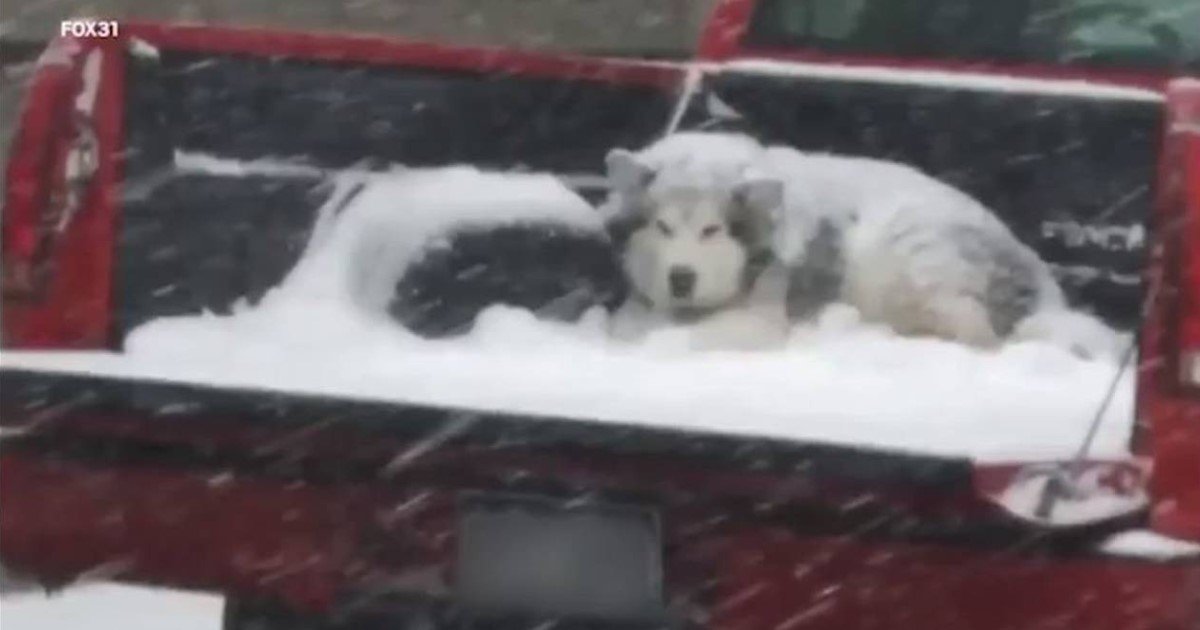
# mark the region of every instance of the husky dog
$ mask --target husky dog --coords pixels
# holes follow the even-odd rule
[[[626,339],[638,337],[652,326],[669,321],[699,324],[698,344],[719,347],[755,347],[783,341],[788,327],[784,307],[787,279],[774,254],[772,241],[775,228],[774,213],[782,201],[783,185],[775,179],[746,180],[727,187],[667,183],[651,186],[652,172],[643,168],[628,152],[614,151],[607,160],[612,179],[621,183],[635,208],[614,219],[609,227],[621,251],[621,260],[631,294],[613,318],[615,336]]]
[[[674,134],[637,153],[615,148],[606,159],[612,192],[605,207],[631,289],[630,297],[614,318],[614,333],[631,338],[660,321],[695,321],[719,331],[722,341],[759,346],[784,337],[789,322],[808,319],[830,302],[843,301],[857,308],[866,320],[884,323],[903,335],[940,337],[979,347],[992,347],[1009,337],[1038,337],[1042,330],[1062,331],[1071,318],[1104,327],[1086,316],[1068,312],[1063,295],[1048,266],[976,199],[915,169],[886,161],[805,153],[786,147],[764,147],[746,136],[696,132]],[[1032,314],[1063,313],[1049,319],[1060,325],[1022,325]],[[1071,339],[1072,349],[1087,355],[1110,350]]]

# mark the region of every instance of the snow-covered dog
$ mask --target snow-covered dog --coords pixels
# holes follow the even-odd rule
[[[636,209],[609,223],[621,253],[621,262],[630,288],[629,296],[613,318],[614,332],[619,338],[634,339],[654,326],[671,321],[697,324],[699,345],[711,347],[759,347],[780,343],[787,334],[788,320],[786,311],[787,275],[773,251],[775,224],[772,214],[782,199],[782,186],[774,179],[740,181],[728,187],[644,186],[638,191],[628,187],[627,193],[636,195]],[[648,177],[635,171],[636,163],[618,151],[609,159],[614,177]]]
[[[900,334],[935,336],[980,347],[993,347],[1006,338],[1054,338],[1082,355],[1112,354],[1116,336],[1094,318],[1070,311],[1049,267],[984,206],[968,195],[911,167],[884,161],[799,152],[788,147],[764,147],[744,135],[679,132],[635,153],[616,148],[606,158],[612,192],[606,206],[631,288],[630,297],[613,319],[617,335],[631,337],[661,321],[696,320],[713,331],[716,344],[760,346],[785,337],[788,322],[808,318],[832,300],[854,305],[867,320],[888,324]]]

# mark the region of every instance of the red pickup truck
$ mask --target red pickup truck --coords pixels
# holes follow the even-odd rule
[[[1186,3],[1047,1],[721,0],[707,23],[694,59],[670,61],[482,49],[356,36],[186,25],[122,23],[116,39],[56,39],[32,76],[7,167],[3,222],[3,357],[0,361],[0,557],[5,567],[53,587],[83,576],[223,593],[226,628],[558,626],[744,629],[983,629],[1196,630],[1200,625],[1200,125],[1200,40],[1200,7]],[[640,147],[673,130],[726,128],[802,149],[908,163],[979,198],[1052,267],[1072,303],[1137,336],[1137,347],[1080,409],[1108,408],[1126,386],[1132,416],[1119,449],[1094,450],[1105,409],[1054,449],[1031,448],[1029,456],[863,434],[861,443],[791,429],[783,434],[647,421],[635,409],[614,422],[578,405],[555,411],[364,395],[350,389],[269,387],[234,376],[148,373],[125,364],[141,326],[171,318],[238,316],[281,283],[321,229],[322,209],[358,194],[329,184],[337,174],[452,165],[554,173],[592,202],[604,196],[603,157],[612,147]],[[424,275],[439,305],[415,326],[440,337],[479,310],[480,290],[452,255]],[[1037,401],[1014,401],[1011,437],[1018,446]],[[1009,500],[1030,487],[1037,497],[1028,511]],[[864,420],[847,411],[834,418],[839,426]],[[526,570],[558,562],[558,574]],[[730,423],[759,427],[751,413]]]

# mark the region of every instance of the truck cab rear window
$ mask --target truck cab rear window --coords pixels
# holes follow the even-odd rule
[[[763,0],[755,13],[747,39],[749,47],[797,48],[831,53],[989,62],[1034,62],[1150,70],[1200,70],[1200,0]]]

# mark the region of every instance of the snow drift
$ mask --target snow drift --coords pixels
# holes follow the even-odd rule
[[[449,340],[425,340],[394,324],[383,307],[400,273],[452,224],[554,220],[593,230],[601,220],[585,202],[551,176],[487,174],[465,167],[345,177],[321,218],[307,251],[290,275],[257,305],[241,305],[230,317],[208,314],[155,320],[131,332],[124,353],[6,353],[0,361],[7,367],[73,372],[482,409],[912,451],[985,460],[1059,459],[1074,455],[1118,368],[1112,361],[1083,361],[1054,345],[1018,341],[991,353],[930,339],[901,338],[880,327],[864,324],[853,309],[835,304],[812,324],[796,326],[785,349],[754,353],[691,351],[686,326],[658,331],[642,344],[625,346],[607,339],[605,311],[595,308],[574,324],[541,321],[529,312],[498,306],[483,312],[471,333]],[[1122,378],[1091,453],[1099,458],[1125,455],[1132,424],[1133,378]],[[367,187],[351,198],[346,191],[360,183]]]

